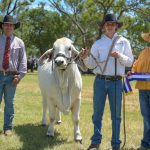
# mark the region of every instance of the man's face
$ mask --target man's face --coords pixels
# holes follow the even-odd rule
[[[2,26],[4,33],[8,36],[9,36],[13,33],[14,29],[14,24],[8,23],[4,23]]]
[[[118,27],[118,24],[114,22],[106,22],[104,25],[104,27],[106,34],[114,34],[116,31]]]

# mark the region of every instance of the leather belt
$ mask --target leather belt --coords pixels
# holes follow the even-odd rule
[[[0,71],[0,75],[18,75],[19,73],[15,71]]]
[[[97,78],[98,77],[101,79],[114,81],[123,79],[122,78],[122,76],[118,76],[117,74],[117,76],[113,76],[103,75],[97,74]]]

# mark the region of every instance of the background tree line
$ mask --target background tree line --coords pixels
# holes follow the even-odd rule
[[[108,13],[115,13],[117,18],[125,25],[118,31],[130,40],[134,54],[138,55],[139,51],[141,51],[143,47],[148,46],[148,44],[142,40],[140,36],[141,32],[145,32],[150,30],[150,0],[48,0],[44,2],[39,2],[36,8],[32,7],[35,0],[0,0],[0,21],[7,14],[16,16],[21,23],[21,27],[14,32],[24,40],[26,46],[27,54],[30,55],[34,55],[38,56],[48,49],[52,47],[54,41],[58,38],[63,37],[67,37],[71,39],[75,42],[77,49],[81,49],[81,47],[85,47],[90,48],[92,44],[96,39],[100,37],[102,33],[100,24],[104,17]]]

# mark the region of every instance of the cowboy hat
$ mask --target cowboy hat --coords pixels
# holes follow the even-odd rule
[[[118,22],[118,21],[114,14],[107,14],[104,18],[102,22],[100,24],[102,28],[106,22],[113,22],[117,24],[118,24],[118,28],[120,28],[124,25],[123,24],[122,22]]]
[[[150,42],[150,32],[146,32],[148,33],[141,33],[141,36],[145,41]]]
[[[14,24],[14,29],[16,29],[20,27],[20,22],[16,22],[14,18],[12,16],[8,15],[6,15],[3,20],[3,22],[0,22],[0,27],[2,30],[2,24],[7,23]]]

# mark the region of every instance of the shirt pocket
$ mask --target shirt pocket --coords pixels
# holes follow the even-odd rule
[[[19,57],[19,53],[20,47],[14,47],[13,49],[12,47],[11,53],[11,57],[13,61],[18,61]]]

